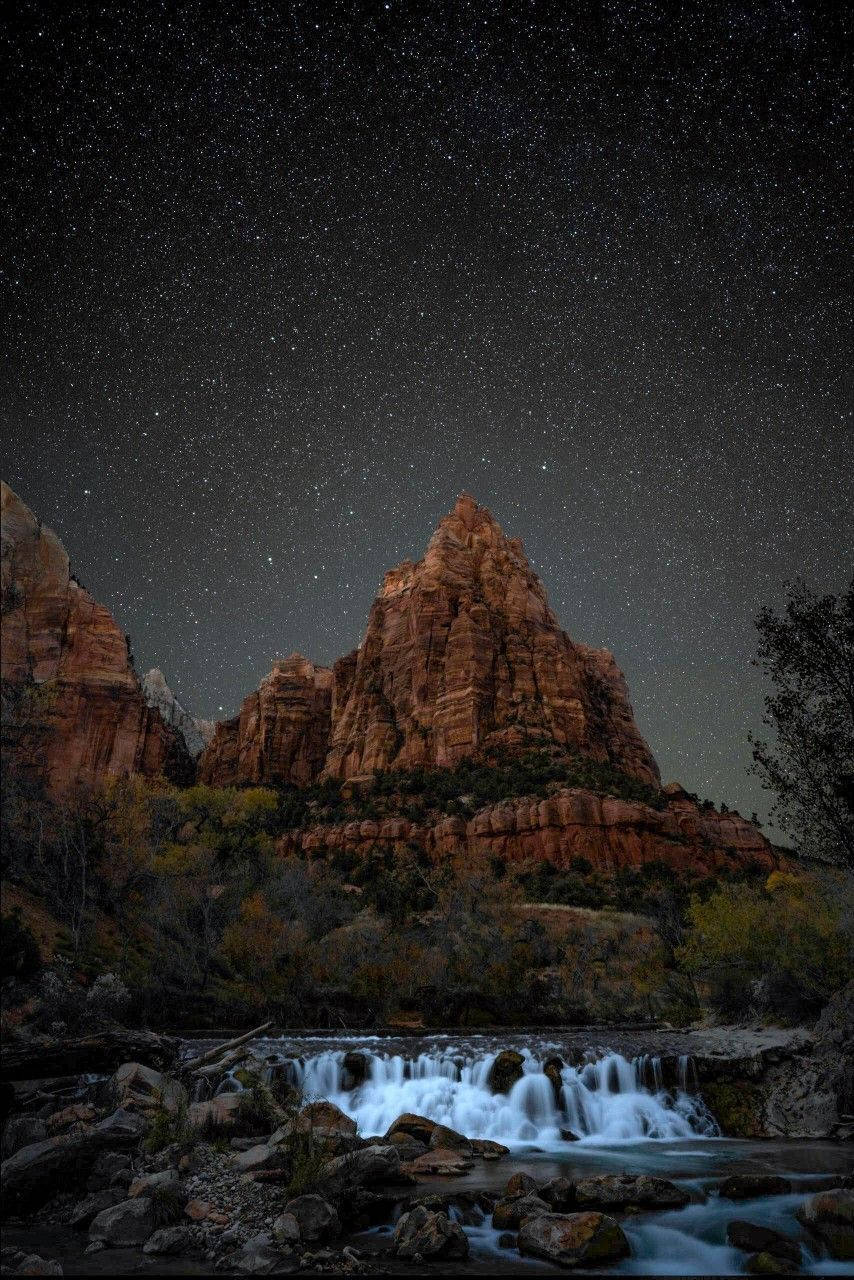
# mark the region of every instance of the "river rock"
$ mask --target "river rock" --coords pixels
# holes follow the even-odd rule
[[[58,1192],[85,1179],[99,1152],[105,1148],[135,1145],[145,1132],[146,1123],[140,1116],[121,1110],[83,1131],[76,1131],[30,1145],[21,1149],[3,1163],[0,1172],[6,1209],[12,1213],[37,1207]]]
[[[337,1212],[324,1198],[316,1194],[306,1194],[290,1200],[285,1206],[284,1214],[292,1216],[298,1225],[301,1240],[307,1244],[314,1244],[334,1239],[340,1234],[341,1228]]]
[[[560,1105],[563,1086],[562,1072],[564,1065],[563,1061],[558,1055],[553,1055],[545,1060],[543,1064],[543,1073],[549,1080],[552,1085],[556,1104]]]
[[[539,1191],[540,1197],[548,1203],[554,1212],[564,1213],[576,1208],[575,1183],[569,1179],[562,1176],[549,1181]]]
[[[505,1196],[496,1203],[493,1210],[492,1225],[495,1230],[517,1230],[525,1218],[550,1213],[550,1206],[535,1193],[527,1193]]]
[[[119,1186],[129,1186],[133,1178],[131,1170],[131,1158],[127,1153],[118,1151],[105,1151],[97,1156],[90,1170],[86,1185],[90,1192]]]
[[[345,1054],[342,1065],[347,1075],[348,1087],[356,1087],[365,1081],[369,1072],[369,1060],[366,1054],[358,1051],[349,1051]]]
[[[721,1183],[718,1190],[721,1197],[733,1200],[742,1200],[765,1196],[788,1194],[793,1189],[790,1180],[778,1175],[758,1173],[732,1174]]]
[[[188,1102],[187,1091],[181,1083],[159,1071],[138,1062],[124,1062],[109,1080],[109,1089],[117,1104],[127,1108],[137,1107],[143,1110],[153,1110],[162,1107],[171,1112],[177,1111],[180,1106],[186,1106]]]
[[[475,1155],[479,1155],[483,1160],[490,1161],[498,1160],[509,1154],[509,1148],[503,1144],[487,1139],[480,1139],[474,1138],[469,1140],[471,1148]]]
[[[209,1128],[228,1128],[235,1124],[239,1114],[241,1093],[233,1092],[217,1095],[212,1099],[191,1104],[188,1110],[188,1121],[191,1126],[202,1131]]]
[[[468,1257],[469,1249],[468,1239],[459,1224],[452,1222],[444,1212],[432,1212],[422,1205],[417,1205],[400,1218],[395,1230],[391,1252],[396,1256],[405,1259],[423,1259],[427,1260],[448,1259],[462,1260]]]
[[[16,1274],[54,1276],[60,1276],[64,1274],[62,1265],[58,1260],[46,1259],[36,1254],[26,1254],[22,1251],[13,1250],[8,1260],[4,1256],[3,1267],[3,1274],[10,1272]]]
[[[281,1213],[274,1221],[272,1229],[274,1238],[280,1247],[296,1250],[300,1243],[300,1225],[296,1217],[290,1212]]]
[[[513,1086],[522,1076],[524,1059],[523,1055],[513,1050],[502,1050],[496,1057],[489,1071],[487,1082],[489,1087],[493,1093],[509,1093]]]
[[[47,1130],[51,1136],[55,1136],[77,1125],[85,1126],[93,1123],[97,1118],[97,1112],[91,1104],[85,1103],[73,1103],[51,1114],[47,1120]]]
[[[761,1275],[798,1274],[800,1270],[800,1265],[790,1259],[785,1258],[767,1251],[763,1251],[751,1255],[746,1261],[745,1267],[748,1273]]]
[[[458,1150],[470,1155],[474,1153],[469,1139],[462,1134],[446,1126],[437,1124],[434,1128],[430,1137],[429,1148],[433,1150],[443,1149],[450,1150]]]
[[[240,1274],[268,1274],[280,1267],[284,1259],[282,1252],[276,1248],[271,1236],[266,1233],[258,1233],[245,1242],[241,1250],[229,1260],[229,1269]]]
[[[261,1170],[282,1167],[286,1157],[281,1149],[267,1143],[257,1143],[247,1150],[238,1152],[232,1157],[232,1163],[239,1170],[245,1173],[251,1173]]]
[[[771,1228],[741,1220],[734,1220],[727,1225],[727,1238],[730,1244],[747,1252],[756,1253],[768,1253],[797,1264],[801,1262],[801,1246],[797,1241]]]
[[[474,1157],[464,1151],[439,1148],[441,1149],[430,1151],[401,1167],[403,1172],[416,1178],[423,1176],[460,1176],[470,1171],[474,1166]]]
[[[99,1213],[123,1201],[126,1197],[124,1191],[120,1189],[107,1188],[102,1190],[91,1192],[74,1206],[68,1220],[68,1225],[74,1229],[82,1230],[87,1228]]]
[[[340,1151],[343,1143],[345,1151],[357,1141],[357,1124],[333,1103],[328,1101],[320,1101],[306,1105],[294,1119],[279,1128],[270,1139],[270,1146],[285,1144],[295,1135],[309,1136],[314,1143],[332,1152]]]
[[[509,1179],[505,1188],[505,1197],[512,1197],[529,1194],[538,1195],[538,1186],[534,1179],[529,1175],[523,1172],[515,1172]]]
[[[839,1260],[854,1260],[854,1189],[839,1188],[834,1190],[823,1191],[808,1198],[797,1210],[797,1219],[823,1241],[832,1257]]]
[[[399,1151],[393,1144],[367,1146],[333,1159],[325,1166],[323,1176],[334,1194],[340,1194],[358,1187],[378,1183],[400,1181],[402,1169]]]
[[[633,1206],[648,1208],[678,1208],[690,1203],[689,1193],[668,1180],[647,1175],[623,1175],[604,1175],[582,1179],[575,1184],[575,1201],[579,1208],[597,1207],[622,1208]]]
[[[187,1226],[179,1224],[158,1229],[149,1238],[143,1246],[143,1253],[147,1254],[162,1255],[180,1254],[188,1250],[192,1242],[191,1232]]]
[[[2,1140],[2,1154],[4,1159],[11,1156],[24,1147],[43,1141],[48,1135],[45,1121],[39,1116],[25,1114],[12,1116],[7,1123],[3,1131]]]
[[[117,1247],[124,1247],[144,1244],[157,1227],[153,1201],[149,1196],[125,1200],[104,1210],[94,1218],[89,1228],[90,1240],[101,1241],[108,1246]]]
[[[425,1147],[429,1147],[432,1133],[436,1127],[436,1123],[428,1118],[412,1113],[404,1113],[397,1118],[386,1132],[385,1138],[391,1141],[399,1134],[403,1134],[424,1144]]]
[[[583,1212],[566,1215],[548,1213],[525,1219],[520,1227],[518,1245],[520,1253],[541,1257],[558,1265],[572,1267],[579,1265],[591,1266],[616,1261],[630,1254],[629,1243],[619,1224],[612,1218],[598,1212]]]

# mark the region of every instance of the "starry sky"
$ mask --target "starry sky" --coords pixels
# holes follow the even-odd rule
[[[638,720],[668,777],[748,813],[768,807],[748,765],[747,731],[759,727],[763,687],[751,664],[754,613],[798,573],[822,591],[843,586],[854,543],[850,361],[851,292],[845,167],[851,141],[845,6],[754,0],[736,4],[544,3],[151,2],[19,3],[6,48],[1,317],[6,355],[0,377],[3,476],[66,543],[78,576],[130,633],[139,670],[157,664],[197,715],[232,714],[278,656],[297,649],[324,663],[357,645],[384,569],[419,554],[460,490],[470,490],[525,547],[570,635],[614,651],[628,678]]]

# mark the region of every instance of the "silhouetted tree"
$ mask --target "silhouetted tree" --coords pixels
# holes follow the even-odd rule
[[[755,664],[770,678],[774,690],[766,697],[764,722],[775,736],[771,743],[751,737],[755,771],[777,799],[771,812],[782,830],[792,835],[799,853],[826,862],[854,866],[854,581],[840,596],[817,596],[800,583],[791,586],[782,615],[767,607],[761,610],[756,621],[760,642]]]

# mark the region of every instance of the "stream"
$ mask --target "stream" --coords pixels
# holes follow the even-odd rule
[[[619,1215],[631,1246],[631,1256],[607,1271],[626,1274],[724,1275],[744,1273],[747,1254],[726,1244],[726,1226],[736,1218],[775,1228],[802,1241],[806,1274],[854,1275],[854,1262],[833,1262],[799,1225],[794,1212],[807,1194],[854,1168],[851,1144],[798,1140],[737,1140],[724,1136],[700,1096],[690,1057],[671,1054],[666,1060],[642,1044],[613,1046],[605,1030],[539,1036],[528,1034],[407,1036],[291,1034],[254,1041],[251,1052],[266,1077],[280,1073],[301,1089],[305,1103],[328,1098],[356,1121],[360,1136],[382,1135],[400,1114],[412,1111],[474,1138],[489,1138],[509,1146],[511,1154],[499,1163],[479,1163],[464,1177],[430,1179],[430,1190],[502,1190],[511,1172],[523,1170],[542,1182],[557,1176],[576,1178],[604,1173],[649,1173],[672,1179],[693,1195],[684,1209]],[[471,1244],[470,1270],[495,1270],[505,1273],[552,1272],[556,1269],[501,1246],[489,1219],[472,1210],[458,1215]],[[792,1193],[735,1202],[718,1197],[717,1186],[730,1173],[776,1173],[792,1179]],[[492,1093],[487,1080],[499,1050],[512,1049],[523,1055],[522,1075],[506,1093]],[[233,1071],[211,1086],[214,1093],[241,1088]],[[390,1236],[394,1224],[362,1233],[363,1244]],[[544,1065],[559,1058],[560,1089],[543,1072]]]

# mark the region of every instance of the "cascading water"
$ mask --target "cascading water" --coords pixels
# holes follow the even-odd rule
[[[717,1136],[719,1130],[700,1099],[681,1086],[672,1091],[663,1089],[661,1063],[649,1055],[631,1060],[612,1052],[579,1066],[562,1066],[558,1089],[543,1071],[543,1061],[523,1049],[523,1073],[506,1094],[490,1091],[489,1076],[496,1054],[446,1047],[408,1057],[361,1049],[368,1065],[365,1081],[350,1089],[345,1060],[347,1050],[340,1047],[290,1061],[293,1078],[307,1100],[329,1099],[355,1120],[362,1136],[384,1134],[401,1113],[413,1112],[475,1138],[488,1138],[513,1147],[534,1145],[544,1150],[560,1149],[571,1136],[586,1144],[607,1144],[647,1140],[670,1140]],[[688,1067],[680,1075],[680,1084],[688,1079]]]

